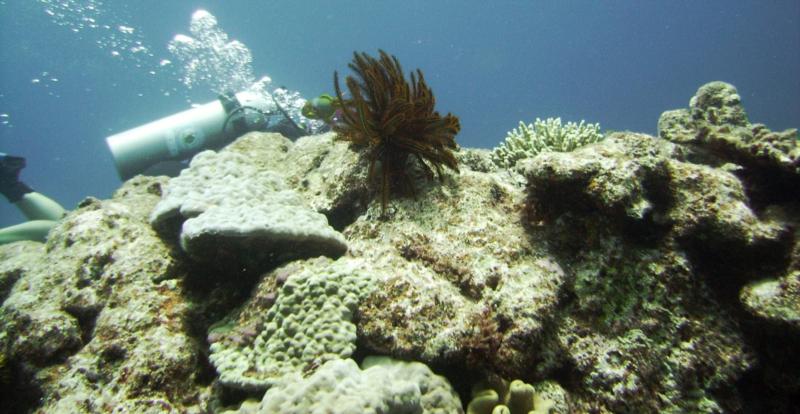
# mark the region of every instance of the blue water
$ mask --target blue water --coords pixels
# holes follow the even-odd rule
[[[632,130],[655,134],[657,119],[663,110],[685,107],[698,87],[711,80],[724,80],[737,86],[751,121],[764,123],[774,130],[800,126],[800,4],[797,0],[611,1],[395,1],[156,1],[0,0],[0,151],[27,157],[28,166],[21,175],[25,182],[71,209],[87,195],[107,199],[120,184],[104,137],[216,98],[210,87],[196,86],[190,90],[180,82],[182,69],[165,47],[176,34],[187,33],[192,12],[202,8],[215,15],[222,30],[251,49],[255,76],[269,75],[274,82],[310,97],[331,91],[333,70],[345,71],[354,51],[376,52],[379,47],[397,56],[407,71],[420,67],[435,93],[440,111],[457,114],[463,127],[456,139],[462,146],[492,148],[519,122],[552,116],[600,123],[604,129]],[[0,227],[22,221],[22,214],[0,199]]]

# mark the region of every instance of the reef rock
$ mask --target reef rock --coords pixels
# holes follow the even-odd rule
[[[788,275],[779,279],[769,279],[751,283],[741,290],[741,300],[747,310],[758,317],[775,323],[789,325],[796,331],[800,331],[800,271],[796,270]]]
[[[472,367],[491,367],[510,376],[526,369],[537,356],[535,350],[538,338],[553,316],[565,275],[559,265],[549,257],[537,254],[537,241],[531,239],[522,222],[524,207],[523,188],[510,180],[507,172],[482,173],[464,169],[459,176],[451,176],[441,184],[417,182],[418,199],[406,198],[393,201],[388,220],[376,220],[381,212],[373,206],[344,232],[351,241],[351,255],[372,262],[387,275],[382,284],[359,308],[360,316],[359,330],[370,347],[379,351],[430,362],[467,361]]]
[[[751,258],[770,249],[785,249],[779,223],[761,221],[748,207],[739,179],[725,171],[686,162],[683,149],[654,137],[630,133],[617,133],[600,142],[568,153],[547,153],[526,161],[521,170],[527,178],[532,232],[551,242],[549,250],[571,278],[567,288],[574,299],[560,308],[562,317],[552,338],[555,342],[547,352],[574,367],[586,392],[593,397],[578,404],[588,409],[598,403],[613,411],[634,408],[639,411],[697,410],[719,404],[700,384],[732,384],[754,361],[730,313],[716,304],[720,293],[700,268],[728,260],[727,254]],[[699,366],[705,367],[701,378],[696,378]]]
[[[712,82],[701,87],[690,101],[689,108],[664,112],[658,122],[659,136],[670,141],[688,145],[693,160],[701,163],[733,170],[742,181],[756,209],[778,202],[783,203],[800,192],[800,148],[797,128],[774,133],[762,124],[753,124],[749,122],[736,89],[733,85],[722,82]]]
[[[14,395],[4,392],[2,406],[10,412],[24,412],[22,408],[35,407],[37,412],[47,413],[132,412],[183,412],[203,399],[208,392],[199,379],[202,369],[201,349],[186,329],[189,310],[183,295],[180,267],[170,250],[147,223],[147,215],[159,198],[164,179],[138,178],[125,184],[110,201],[87,199],[52,230],[46,245],[18,243],[0,247],[2,281],[14,274],[17,279],[0,308],[0,342],[6,362],[13,367]]]

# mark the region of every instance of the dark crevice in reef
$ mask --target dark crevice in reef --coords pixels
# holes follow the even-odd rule
[[[40,407],[41,400],[44,396],[43,392],[33,381],[36,369],[25,369],[19,364],[7,361],[4,361],[3,365],[0,369],[0,413],[29,413]]]
[[[550,183],[542,185],[528,186],[528,196],[521,220],[531,234],[534,230],[530,224],[539,221],[568,229],[577,236],[570,242],[565,235],[557,235],[565,230],[550,232],[550,239],[571,245],[573,250],[580,251],[589,243],[585,237],[588,231],[597,232],[597,239],[613,234],[619,234],[627,241],[643,247],[655,247],[669,234],[673,223],[659,222],[658,218],[665,216],[674,203],[669,186],[669,178],[652,172],[642,179],[643,198],[649,201],[652,206],[640,218],[630,217],[626,209],[628,205],[601,206],[581,189],[588,187],[588,181],[579,179],[567,184],[561,183]]]
[[[570,212],[579,217],[589,215],[597,211],[597,207],[591,198],[582,191],[576,190],[587,187],[589,183],[588,179],[576,179],[568,183],[561,182],[541,183],[534,185],[528,185],[526,206],[530,217],[550,223],[566,212]]]
[[[4,278],[0,279],[0,304],[4,302],[7,298],[16,282],[21,277],[23,273],[23,269],[16,269],[12,271],[5,273]]]
[[[178,214],[173,216],[159,221],[158,223],[153,225],[153,228],[162,240],[174,250],[180,250],[179,238],[181,233],[182,226],[186,218]]]
[[[767,166],[757,166],[759,167],[746,168],[734,173],[740,179],[743,184],[746,195],[749,201],[748,205],[758,214],[771,205],[779,204],[796,203],[800,202],[800,177],[795,174],[791,174],[779,168]]]
[[[797,412],[796,396],[800,393],[800,385],[797,376],[800,371],[800,356],[797,351],[800,347],[800,334],[792,328],[748,316],[740,320],[746,343],[755,353],[758,361],[754,368],[745,373],[736,384],[737,388],[742,396],[744,413],[788,413]]]
[[[189,330],[193,335],[205,338],[207,328],[213,323],[223,318],[235,308],[246,302],[250,295],[252,290],[260,279],[261,274],[250,274],[246,272],[236,273],[230,272],[226,275],[220,276],[218,271],[200,266],[191,266],[184,280],[184,294],[189,302],[192,303],[191,311]]]
[[[336,230],[341,232],[348,226],[357,220],[366,210],[369,202],[367,193],[363,192],[353,192],[348,195],[347,199],[339,203],[332,210],[323,212],[331,226]]]
[[[239,406],[248,399],[260,401],[263,397],[265,392],[264,390],[258,391],[251,391],[220,386],[218,390],[219,403],[223,406],[231,408]]]
[[[642,180],[643,198],[649,202],[651,206],[644,214],[641,219],[628,218],[624,212],[620,212],[619,217],[622,217],[619,224],[623,234],[629,241],[644,247],[656,247],[669,233],[672,228],[672,223],[659,221],[658,217],[664,217],[674,206],[674,193],[669,189],[670,177],[666,174],[661,174],[650,171]]]
[[[217,372],[209,360],[209,344],[207,338],[208,329],[213,324],[223,319],[231,312],[246,301],[260,278],[260,275],[245,272],[235,273],[231,272],[222,278],[217,270],[207,267],[189,263],[186,267],[186,275],[184,279],[183,294],[190,305],[188,312],[184,319],[186,333],[195,340],[198,348],[198,370],[197,383],[205,385],[211,384],[217,377]],[[222,397],[226,401],[233,402],[237,401],[238,395],[233,391],[223,389]]]
[[[739,293],[742,287],[750,281],[782,274],[789,266],[792,243],[792,232],[785,232],[777,242],[773,241],[757,242],[753,245],[747,246],[740,241],[725,240],[717,236],[713,230],[699,228],[694,236],[684,238],[678,241],[688,255],[698,274],[704,275],[706,281],[721,302],[735,308],[739,308]],[[707,236],[698,237],[699,233]]]
[[[87,308],[75,306],[68,306],[63,310],[76,319],[81,332],[81,340],[82,344],[86,344],[92,339],[96,323],[97,316],[99,315],[99,309],[95,308]]]
[[[730,412],[755,413],[771,412],[782,413],[797,412],[793,397],[798,391],[797,372],[800,372],[800,356],[796,351],[800,346],[800,336],[794,328],[770,321],[755,317],[744,309],[739,298],[740,291],[749,282],[785,274],[790,266],[793,235],[791,231],[785,233],[778,242],[766,242],[750,246],[717,240],[711,241],[700,238],[681,240],[698,274],[702,275],[720,303],[738,323],[747,346],[755,355],[757,363],[734,384],[739,393],[738,406]]]

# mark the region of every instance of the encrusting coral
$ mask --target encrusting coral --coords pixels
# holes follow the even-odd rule
[[[562,125],[561,118],[548,118],[544,120],[537,118],[535,122],[527,125],[520,121],[519,127],[509,131],[505,141],[492,151],[492,160],[501,167],[513,167],[519,160],[532,157],[544,151],[568,152],[582,146],[602,140],[604,136],[600,131],[600,124],[568,122]]]
[[[353,62],[348,65],[357,76],[347,76],[345,81],[350,93],[350,99],[345,99],[339,84],[338,73],[334,72],[334,87],[342,108],[340,120],[333,123],[333,130],[338,133],[340,138],[357,145],[367,147],[369,160],[369,181],[373,180],[376,161],[380,163],[381,173],[381,206],[384,213],[392,187],[397,184],[402,185],[402,189],[414,194],[413,180],[409,175],[409,157],[416,158],[429,177],[433,174],[427,160],[436,170],[439,177],[443,177],[442,165],[458,172],[457,160],[452,151],[458,148],[454,138],[460,129],[459,118],[449,113],[443,117],[434,110],[435,99],[420,70],[410,73],[410,82],[406,81],[401,67],[397,59],[380,49],[380,60],[363,53],[354,53]]]
[[[305,376],[297,374],[285,376],[272,388],[265,393],[257,413],[283,413],[288,414],[323,413],[375,413],[398,414],[412,413],[427,414],[463,414],[460,401],[447,379],[435,374],[426,364],[396,360],[388,357],[370,356],[365,358],[360,369],[353,359],[344,359],[328,361],[312,374]]]
[[[251,154],[231,148],[231,150],[219,152],[208,150],[196,155],[188,167],[165,185],[162,199],[153,210],[150,220],[155,227],[168,234],[179,232],[181,248],[195,260],[223,268],[240,268],[265,269],[288,260],[323,255],[338,257],[348,249],[344,237],[330,226],[325,216],[311,209],[299,193],[290,188],[283,176],[256,163]]]
[[[374,288],[367,264],[359,260],[332,261],[326,258],[317,258],[303,264],[294,264],[276,271],[287,279],[272,300],[274,304],[258,320],[252,319],[249,326],[214,326],[210,331],[211,339],[209,360],[220,374],[220,383],[233,388],[248,390],[264,390],[275,384],[283,375],[313,372],[317,366],[329,360],[349,357],[355,350],[356,326],[352,321],[358,302]],[[305,265],[311,266],[315,270],[305,270]]]

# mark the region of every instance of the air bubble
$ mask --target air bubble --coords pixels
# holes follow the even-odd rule
[[[210,13],[204,10],[199,10],[192,14],[190,25],[190,35],[178,34],[169,43],[167,49],[182,63],[183,77],[182,82],[188,88],[192,88],[202,84],[208,84],[214,92],[221,93],[227,90],[245,90],[256,80],[252,72],[252,55],[248,48],[239,41],[228,39],[228,35],[218,27],[216,18]]]

